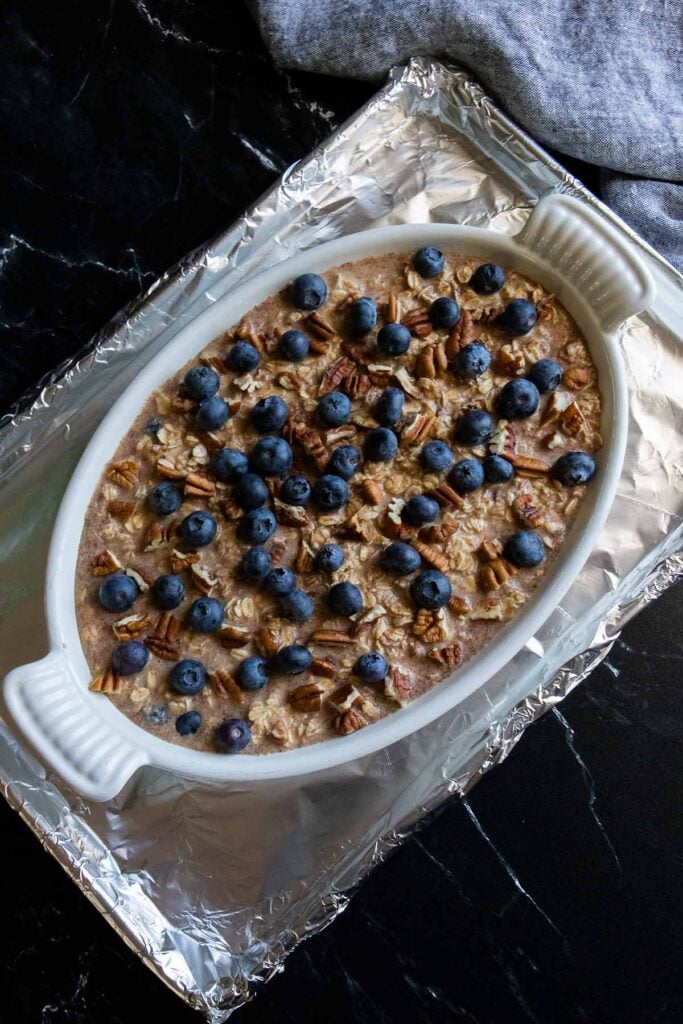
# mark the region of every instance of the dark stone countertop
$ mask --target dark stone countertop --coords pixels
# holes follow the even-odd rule
[[[287,967],[237,1019],[247,1022],[461,1022],[465,1024],[665,1024],[679,1019],[683,1006],[680,965],[680,776],[683,715],[679,693],[683,652],[680,627],[682,590],[668,593],[629,626],[603,665],[572,696],[533,727],[503,766],[483,779],[466,801],[453,800],[370,877],[339,921],[293,954]],[[279,71],[272,64],[244,7],[236,0],[72,0],[65,4],[9,0],[2,37],[0,250],[0,412],[85,344],[97,328],[172,262],[232,221],[286,166],[305,154],[373,92],[367,85]],[[162,1018],[169,1024],[200,1019],[143,968],[5,804],[0,804],[4,857],[0,883],[6,951],[0,964],[1,1024],[115,1024]],[[595,187],[590,169],[573,165],[574,172]]]

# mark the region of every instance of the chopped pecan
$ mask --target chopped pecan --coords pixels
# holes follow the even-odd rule
[[[143,551],[148,552],[156,549],[162,546],[164,542],[164,532],[161,524],[156,521],[151,521],[145,532],[143,546]]]
[[[413,542],[413,546],[427,563],[445,574],[449,567],[448,560],[439,549],[416,538]]]
[[[362,486],[363,495],[372,506],[380,505],[384,500],[385,496],[384,491],[380,484],[370,479],[363,479]]]
[[[577,403],[572,401],[560,414],[559,418],[560,426],[564,433],[575,437],[581,429],[584,423],[584,417]]]
[[[282,478],[267,477],[266,481],[266,485],[268,488],[271,497],[277,497],[281,490],[283,482]]]
[[[201,357],[201,362],[205,365],[209,366],[213,369],[220,375],[224,373],[226,368],[224,362],[220,357],[215,355],[211,356],[205,356],[207,355]]]
[[[180,652],[178,646],[171,641],[164,639],[152,634],[147,636],[143,641],[145,646],[154,654],[163,660],[172,661],[178,661],[180,657]]]
[[[281,746],[285,746],[289,743],[290,737],[289,728],[285,719],[281,718],[274,722],[270,728],[269,734],[272,739]]]
[[[312,572],[314,567],[314,557],[305,541],[300,537],[297,553],[294,562],[294,567],[297,572],[302,573]]]
[[[462,647],[458,642],[454,642],[446,646],[439,648],[432,649],[429,653],[429,657],[436,662],[449,668],[454,668],[460,663],[462,656]]]
[[[505,420],[501,420],[488,443],[489,451],[493,454],[501,455],[509,459],[511,454],[515,452],[516,438],[516,431],[513,424]]]
[[[405,445],[411,446],[422,442],[426,440],[431,436],[438,426],[438,417],[431,413],[418,413],[402,432],[401,437],[401,442]]]
[[[445,507],[451,505],[458,507],[462,505],[464,500],[449,484],[442,482],[438,487],[426,492],[427,496],[436,501],[441,507]]]
[[[274,499],[273,508],[277,521],[285,525],[297,527],[303,527],[307,525],[309,521],[309,514],[303,506],[293,506],[281,501],[278,499]]]
[[[288,700],[294,710],[305,712],[311,712],[319,710],[322,705],[322,700],[325,693],[325,687],[317,683],[312,682],[297,686],[289,695]]]
[[[398,322],[399,312],[399,305],[397,296],[393,293],[389,293],[385,308],[385,317],[388,322]]]
[[[570,394],[556,389],[551,395],[542,413],[541,418],[542,423],[547,423],[557,419],[572,402],[572,398]]]
[[[414,336],[420,338],[427,337],[433,330],[429,315],[429,310],[424,307],[411,311],[404,316],[401,322],[410,332]]]
[[[179,635],[181,623],[178,617],[169,612],[163,612],[160,616],[155,627],[155,636],[165,640],[174,641]]]
[[[374,353],[365,345],[359,342],[343,339],[341,346],[342,352],[356,363],[362,366],[367,366],[373,361]]]
[[[551,293],[540,299],[536,304],[536,307],[539,320],[549,319],[552,315],[552,305],[556,298],[555,294]]]
[[[346,683],[329,694],[328,700],[337,711],[343,712],[348,710],[363,699],[361,694],[352,683]]]
[[[333,727],[340,735],[347,735],[359,730],[367,724],[366,719],[355,708],[342,713],[334,718],[333,723]]]
[[[217,504],[225,519],[229,521],[236,521],[242,516],[243,511],[236,501],[230,497],[222,498],[217,501]]]
[[[513,511],[522,526],[536,528],[542,523],[543,515],[534,498],[530,493],[524,492],[515,498],[512,504]]]
[[[225,647],[229,649],[237,649],[245,647],[250,641],[251,637],[251,633],[249,629],[229,624],[224,624],[218,631],[216,635],[220,643]]]
[[[327,645],[352,645],[356,642],[353,637],[342,631],[322,628],[314,631],[309,640],[310,643],[317,643]]]
[[[148,571],[138,566],[130,566],[125,569],[125,574],[131,577],[135,582],[141,592],[146,592],[152,584],[155,581]]]
[[[497,320],[498,316],[502,312],[501,308],[494,306],[476,309],[471,311],[472,320],[479,323],[490,324]]]
[[[367,394],[373,383],[370,375],[366,373],[361,373],[355,372],[346,378],[344,384],[345,390],[349,397],[353,399],[361,397]]]
[[[280,633],[275,629],[267,627],[260,628],[255,636],[264,654],[268,656],[275,654],[282,644],[282,639]]]
[[[319,470],[323,470],[327,464],[328,458],[328,452],[319,432],[302,422],[293,422],[290,428],[292,438],[298,442],[310,458],[312,458]]]
[[[110,574],[120,570],[122,565],[116,556],[108,549],[106,549],[95,557],[92,563],[92,575],[97,577]]]
[[[189,398],[180,393],[179,393],[171,399],[171,407],[178,412],[188,414],[195,406],[195,402]]]
[[[351,422],[325,431],[325,442],[329,445],[334,445],[342,441],[347,441],[354,437],[357,431],[356,427]]]
[[[126,489],[133,489],[139,476],[139,465],[134,459],[127,459],[121,461],[113,462],[110,467],[108,475],[118,485]]]
[[[415,375],[420,378],[434,379],[442,375],[448,367],[444,344],[440,343],[426,347],[421,351],[416,360],[414,368]]]
[[[335,328],[317,311],[310,314],[306,319],[307,329],[314,337],[324,341],[328,341],[336,336]]]
[[[504,558],[496,558],[482,568],[480,579],[481,585],[483,589],[489,591],[496,590],[510,579],[516,571],[515,567]]]
[[[501,373],[508,376],[516,376],[522,373],[525,367],[525,360],[523,351],[514,349],[512,342],[502,346],[498,354],[496,361],[496,369]]]
[[[269,552],[271,557],[271,561],[273,565],[279,564],[286,551],[287,547],[286,543],[282,539],[272,540],[269,548]]]
[[[93,679],[88,688],[94,692],[109,694],[114,694],[120,692],[122,685],[121,677],[116,674],[112,669],[108,669]]]
[[[392,666],[385,680],[384,692],[386,697],[394,700],[403,706],[409,702],[412,696],[413,690],[412,680],[409,674],[403,671],[396,666]]]
[[[442,619],[438,612],[427,610],[429,609],[421,608],[417,611],[412,630],[414,635],[421,638],[424,643],[431,643],[441,641],[446,638],[446,633]]]
[[[286,390],[297,392],[300,392],[304,382],[303,382],[302,378],[295,373],[290,371],[285,371],[277,377],[277,383]]]
[[[235,336],[237,339],[244,340],[248,338],[253,332],[253,324],[244,317],[240,322],[235,332]]]
[[[229,408],[230,417],[234,417],[237,413],[241,407],[242,401],[243,400],[235,398],[227,400],[228,410]]]
[[[138,613],[126,617],[114,623],[113,630],[116,637],[119,641],[123,641],[135,638],[147,628],[150,624],[150,617],[145,613]]]
[[[471,313],[467,310],[463,309],[458,320],[451,330],[445,344],[445,352],[446,358],[450,361],[454,359],[460,349],[474,340],[475,334]]]
[[[170,480],[181,480],[185,478],[185,472],[177,469],[169,459],[165,458],[160,458],[155,464],[155,468],[158,475]]]
[[[341,356],[327,366],[324,372],[322,381],[319,388],[318,394],[322,396],[332,391],[337,390],[350,375],[355,372],[355,363],[345,356]]]
[[[310,667],[310,671],[312,675],[327,678],[333,678],[336,673],[336,667],[334,663],[331,659],[321,657],[317,657],[312,660]]]
[[[136,501],[110,500],[107,506],[107,510],[112,517],[124,522],[130,519],[138,508]]]
[[[176,574],[190,569],[192,565],[196,564],[200,558],[199,554],[193,552],[189,553],[179,551],[174,549],[171,554],[170,561],[172,573]]]
[[[469,611],[469,605],[466,599],[453,595],[449,601],[447,606],[452,613],[458,616],[465,616]]]
[[[219,581],[212,576],[208,569],[199,564],[195,564],[190,567],[191,578],[196,588],[203,594],[208,596]]]
[[[547,463],[532,457],[521,454],[515,454],[511,453],[508,457],[510,462],[514,465],[518,473],[525,476],[538,476],[546,474],[550,471],[550,467]]]
[[[315,337],[309,337],[309,347],[312,352],[317,355],[324,355],[329,349],[329,342],[320,339]]]
[[[485,539],[480,545],[477,552],[482,560],[491,562],[498,558],[502,550],[502,544],[499,540]]]
[[[454,523],[443,522],[423,527],[419,532],[420,538],[430,543],[445,544],[459,529],[458,524]]]
[[[563,376],[563,384],[571,390],[579,390],[585,387],[591,382],[592,376],[590,369],[585,366],[575,366],[565,369]]]
[[[381,524],[381,529],[384,534],[390,538],[405,541],[412,541],[417,534],[418,528],[410,524],[395,520],[391,515],[388,514],[383,517]]]
[[[211,497],[215,492],[215,483],[204,475],[196,472],[191,472],[186,476],[184,491],[185,496]]]
[[[214,693],[218,696],[231,698],[236,704],[242,704],[245,697],[244,693],[227,671],[219,669],[212,671],[209,675],[209,682]]]

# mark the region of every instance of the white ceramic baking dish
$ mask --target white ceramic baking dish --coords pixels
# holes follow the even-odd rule
[[[520,234],[512,237],[486,230],[439,224],[402,225],[380,228],[334,240],[273,267],[221,299],[178,333],[165,350],[154,358],[114,404],[89,443],[66,490],[54,528],[48,557],[45,599],[50,651],[42,660],[14,669],[4,680],[4,700],[9,715],[42,760],[89,799],[111,799],[141,765],[154,765],[194,778],[214,780],[267,780],[314,772],[355,760],[397,741],[448,712],[503,667],[529,639],[558,604],[584,564],[607,517],[620,474],[626,441],[628,411],[626,382],[616,332],[623,320],[647,307],[654,300],[654,285],[648,272],[620,234],[589,207],[569,197],[554,194],[540,201]],[[576,320],[587,341],[598,370],[604,405],[602,428],[605,444],[597,459],[598,468],[571,534],[551,572],[514,620],[498,634],[496,641],[424,696],[404,708],[350,736],[333,739],[302,749],[263,755],[227,755],[189,750],[154,737],[123,715],[109,698],[89,692],[90,675],[78,635],[74,596],[74,579],[82,522],[102,470],[150,394],[214,338],[254,306],[302,272],[326,270],[346,261],[398,251],[413,251],[426,244],[507,264],[556,293]]]

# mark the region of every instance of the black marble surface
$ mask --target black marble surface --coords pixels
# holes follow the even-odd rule
[[[630,624],[606,661],[580,689],[532,728],[505,764],[483,780],[465,802],[453,801],[372,875],[338,922],[294,953],[286,968],[237,1018],[244,1022],[459,1022],[469,1024],[667,1024],[682,1017],[680,830],[682,590],[671,591]],[[372,91],[367,85],[282,72],[273,66],[243,6],[235,0],[79,0],[49,5],[43,0],[9,0],[0,41],[3,74],[0,90],[0,413],[84,346],[95,330],[171,263],[226,225],[289,165],[356,109]],[[113,1024],[162,1019],[168,1024],[199,1019],[142,967],[4,803],[0,807],[3,858],[0,879],[5,953],[0,961],[1,1024]],[[592,186],[591,168],[572,166]]]

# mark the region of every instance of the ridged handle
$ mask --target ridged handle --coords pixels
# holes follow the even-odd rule
[[[518,239],[523,246],[546,261],[572,283],[596,313],[603,329],[609,333],[629,317],[645,310],[654,300],[657,291],[652,277],[632,247],[617,229],[585,203],[569,196],[554,194],[543,198],[533,210]]]
[[[21,666],[9,673],[4,682],[4,702],[12,719],[34,748],[40,759],[53,769],[72,787],[90,799],[103,802],[114,797],[137,769],[147,762],[145,754],[128,742],[95,714],[90,704],[93,696],[80,688],[65,658],[58,652],[51,652],[43,660]]]

